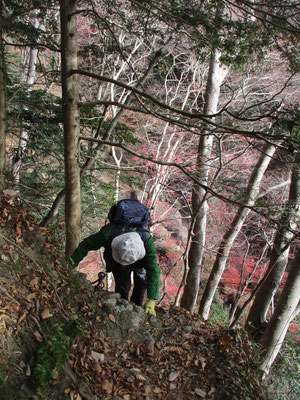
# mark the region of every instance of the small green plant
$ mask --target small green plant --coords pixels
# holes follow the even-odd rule
[[[55,371],[59,372],[64,364],[72,343],[77,333],[79,333],[82,329],[82,324],[76,315],[71,321],[66,324],[55,324],[51,336],[47,341],[43,342],[37,353],[35,366],[33,370],[32,379],[34,385],[39,387],[44,388],[49,381],[54,378],[53,373]]]
[[[210,312],[209,321],[213,324],[217,326],[228,326],[229,324],[229,320],[228,315],[222,304],[219,302],[216,302],[212,303]]]

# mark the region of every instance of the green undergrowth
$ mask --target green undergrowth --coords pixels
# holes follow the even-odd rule
[[[227,310],[226,310],[221,302],[217,301],[218,302],[213,302],[211,306],[209,318],[210,323],[218,327],[225,326],[229,326],[229,319]]]
[[[66,360],[73,342],[77,334],[81,333],[83,330],[83,326],[80,320],[77,316],[73,316],[69,322],[65,323],[57,323],[52,326],[50,330],[51,332],[48,339],[41,344],[36,354],[32,376],[32,384],[36,387],[44,388],[51,379],[55,379],[61,370]]]
[[[286,339],[275,362],[272,367],[267,381],[271,398],[275,400],[296,400],[300,399],[300,336],[299,332],[289,332]]]

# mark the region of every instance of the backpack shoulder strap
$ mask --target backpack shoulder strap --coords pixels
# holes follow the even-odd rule
[[[150,232],[146,229],[141,228],[137,228],[136,231],[141,237],[143,241],[144,242],[149,239],[150,235],[151,236]]]

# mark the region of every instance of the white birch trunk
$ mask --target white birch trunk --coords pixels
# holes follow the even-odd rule
[[[214,295],[226,265],[227,260],[232,246],[244,223],[250,211],[249,207],[253,206],[258,195],[261,182],[263,176],[276,149],[276,145],[267,145],[267,147],[265,148],[258,164],[255,168],[250,179],[247,190],[245,202],[244,200],[245,207],[241,207],[238,211],[227,233],[225,234],[220,247],[218,251],[215,263],[211,272],[200,303],[199,314],[207,321]]]
[[[267,321],[267,313],[270,305],[279,286],[287,266],[290,246],[287,245],[293,236],[293,233],[287,228],[296,229],[300,213],[300,171],[298,165],[297,158],[293,165],[293,169],[291,177],[291,183],[288,202],[284,209],[283,209],[270,257],[269,267],[267,272],[268,276],[264,283],[258,291],[249,312],[246,323],[246,328],[254,337],[260,335],[260,326]]]
[[[114,197],[115,202],[118,202],[120,193],[120,178],[121,172],[120,168],[121,166],[121,162],[123,155],[122,149],[119,149],[120,155],[118,158],[115,147],[114,146],[110,149],[112,150],[112,155],[117,169],[115,177],[115,199]]]
[[[197,299],[199,287],[201,266],[206,236],[206,224],[208,209],[205,190],[195,183],[192,193],[192,218],[196,219],[193,223],[193,230],[191,233],[191,243],[188,255],[186,260],[187,264],[186,267],[188,270],[186,283],[183,296],[181,300],[181,306],[189,311],[193,311]],[[216,113],[219,99],[221,85],[227,74],[228,68],[222,65],[219,60],[221,55],[219,51],[215,50],[211,56],[205,98],[204,114],[208,116]],[[213,142],[213,136],[203,133],[200,137],[198,150],[197,165],[199,172],[199,180],[202,184],[207,185],[210,168],[210,161]]]
[[[283,290],[281,295],[275,308],[275,311],[269,323],[262,340],[262,361],[259,368],[267,375],[282,345],[290,324],[299,312],[300,290],[300,252],[299,248],[293,263]]]

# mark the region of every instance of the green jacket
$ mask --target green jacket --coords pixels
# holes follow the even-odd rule
[[[147,272],[147,295],[149,299],[157,300],[159,295],[160,272],[160,268],[157,262],[156,257],[156,251],[153,238],[151,235],[144,243],[146,252],[146,254],[143,260],[144,266]],[[96,233],[86,238],[80,243],[71,256],[72,260],[74,263],[76,267],[80,262],[87,254],[89,251],[96,250],[106,246],[109,242],[110,235],[112,230],[111,224],[108,224],[103,227]]]

